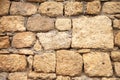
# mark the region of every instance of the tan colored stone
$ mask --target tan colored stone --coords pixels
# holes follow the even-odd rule
[[[10,31],[14,32],[15,31],[25,31],[26,30],[24,26],[24,17],[20,16],[4,16],[0,18],[0,32]]]
[[[90,49],[80,49],[76,52],[81,53],[89,53],[90,51]]]
[[[57,76],[57,79],[55,80],[71,80],[69,76]]]
[[[120,61],[120,51],[112,51],[111,53],[111,57],[113,61]]]
[[[70,30],[71,28],[71,19],[67,18],[58,18],[55,23],[55,27],[59,30]]]
[[[83,6],[82,2],[67,2],[65,5],[65,15],[70,16],[74,15],[78,15],[83,12]]]
[[[113,21],[113,27],[119,29],[120,29],[120,20],[116,19]]]
[[[80,75],[82,71],[83,61],[82,60],[82,56],[80,54],[73,51],[65,50],[60,50],[58,51],[57,52],[57,57],[56,55],[57,60],[56,73],[62,75],[66,75],[73,76]]]
[[[30,47],[31,47],[31,44],[32,46],[34,42],[36,38],[35,39],[35,34],[31,32],[23,32],[15,34],[15,36],[13,36],[12,46],[16,48]]]
[[[65,48],[69,48],[70,46],[71,40],[70,36],[71,38],[71,35],[65,32],[49,31],[51,32],[43,33],[38,33],[37,35],[39,39],[39,40],[41,43],[41,44],[44,48],[45,49],[50,49],[48,50],[52,49],[56,49]]]
[[[89,14],[99,14],[101,9],[101,5],[100,1],[91,1],[93,2],[88,2],[87,4],[87,8],[86,13]]]
[[[8,14],[10,5],[10,1],[8,0],[0,0],[0,15],[4,15]]]
[[[83,54],[84,66],[85,73],[89,75],[90,76],[112,76],[113,72],[111,63],[109,55],[107,52],[89,52],[91,53]]]
[[[116,15],[113,16],[120,19],[120,14],[116,14]]]
[[[27,75],[31,78],[35,79],[39,80],[37,79],[50,80],[55,80],[56,76],[56,74],[54,73],[39,73],[31,72]]]
[[[1,72],[0,75],[0,80],[7,80],[7,78],[8,74],[5,72]]]
[[[28,56],[27,58],[29,70],[32,71],[33,61],[34,57],[32,56]]]
[[[37,40],[33,48],[35,51],[41,51],[42,49],[42,47],[38,40]]]
[[[4,54],[9,53],[9,51],[5,49],[1,49],[0,52],[0,54]]]
[[[92,17],[89,18],[84,16],[82,17],[73,19],[73,29],[72,33],[73,31],[72,36],[73,36],[72,39],[72,47],[75,48],[96,48],[109,49],[113,48],[114,43],[113,42],[113,34],[111,25],[111,21],[108,17],[104,16],[100,16]]]
[[[44,14],[48,16],[53,17],[62,16],[63,14],[63,4],[59,2],[51,1],[47,2],[45,2],[40,4],[39,11],[41,14]]]
[[[26,1],[35,2],[43,2],[47,0],[28,0]]]
[[[11,54],[9,55],[0,55],[0,71],[24,71],[26,68],[27,62],[26,61],[26,57],[23,55]]]
[[[19,49],[18,52],[19,54],[30,55],[34,55],[33,51],[29,49]]]
[[[115,36],[115,46],[116,44],[119,48],[120,46],[120,32],[118,32]]]
[[[10,45],[9,36],[2,36],[4,37],[0,37],[0,48],[6,48],[10,47]]]
[[[116,13],[120,13],[120,2],[105,2],[103,6],[103,12],[106,13],[112,14]]]
[[[46,17],[43,17],[39,15],[35,15],[33,16],[28,18],[27,27],[28,30],[33,31],[48,31],[52,29],[54,29],[54,20],[50,18]]]
[[[21,15],[26,16],[34,14],[37,12],[37,6],[30,3],[18,2],[12,2],[12,4],[10,10],[10,14]]]
[[[117,76],[120,76],[120,62],[115,62],[114,65],[115,72]]]
[[[9,80],[27,80],[27,73],[23,72],[13,72],[15,73],[10,73],[8,77]]]
[[[33,67],[35,71],[40,72],[55,72],[55,68],[56,62],[55,53],[46,53],[39,55],[35,55],[34,58]]]
[[[120,80],[119,78],[102,78],[102,80]]]

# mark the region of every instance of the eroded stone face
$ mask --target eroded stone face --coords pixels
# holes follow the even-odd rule
[[[57,76],[57,79],[55,80],[70,80],[72,79],[68,76]]]
[[[113,27],[119,29],[120,29],[120,20],[116,19],[113,21]]]
[[[119,78],[102,78],[102,80],[119,80]]]
[[[116,44],[119,48],[120,46],[120,32],[118,32],[115,36],[115,46]]]
[[[106,52],[91,52],[89,53],[83,54],[84,65],[85,73],[89,75],[90,76],[111,76],[113,74],[112,67],[109,54]]]
[[[112,51],[111,53],[111,57],[113,61],[120,61],[120,51]]]
[[[71,76],[80,75],[82,71],[82,64],[83,66],[82,56],[80,54],[73,51],[65,50],[59,50],[59,52],[58,50],[56,54],[57,56],[56,55],[57,60],[56,73],[62,75],[67,75]]]
[[[43,2],[47,0],[28,0],[26,1],[35,2]]]
[[[70,47],[71,40],[70,36],[71,38],[71,36],[69,33],[65,32],[49,31],[51,32],[43,33],[38,33],[37,35],[42,46],[43,46],[45,50],[49,50],[47,49],[51,50],[49,49],[55,49],[68,48]]]
[[[24,26],[24,17],[20,16],[4,16],[0,18],[0,32],[11,31],[9,32],[20,31],[25,31],[26,30]]]
[[[108,17],[104,16],[100,16],[92,17],[89,18],[84,16],[82,17],[73,19],[73,26],[72,37],[73,35],[72,40],[72,47],[75,48],[104,48],[102,49],[109,48],[107,49],[112,48],[113,48],[114,43],[113,42],[113,34],[111,25],[111,21]]]
[[[9,36],[2,36],[4,37],[0,37],[0,48],[6,48],[10,47],[10,45]]]
[[[7,78],[8,74],[5,72],[1,72],[0,75],[0,79],[3,80],[7,80]]]
[[[115,72],[117,76],[120,76],[120,62],[115,62],[114,65]]]
[[[42,14],[44,14],[51,17],[62,16],[63,14],[63,4],[59,2],[49,1],[50,2],[45,2],[40,4],[39,8],[39,12]]]
[[[23,55],[11,54],[9,55],[0,55],[0,71],[24,71],[26,68],[27,62],[26,61],[26,57]]]
[[[15,34],[15,36],[13,36],[12,45],[13,47],[18,48],[31,47],[31,44],[32,46],[35,40],[36,40],[35,35],[34,33],[30,32],[23,32]]]

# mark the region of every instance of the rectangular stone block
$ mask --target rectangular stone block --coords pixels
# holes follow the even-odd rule
[[[0,37],[0,48],[9,48],[10,46],[9,36],[2,36],[4,37]]]
[[[115,72],[116,76],[119,76],[120,78],[120,62],[115,62],[114,65]]]

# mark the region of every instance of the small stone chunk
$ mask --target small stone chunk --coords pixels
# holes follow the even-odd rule
[[[10,47],[10,45],[9,36],[2,36],[4,37],[0,37],[0,48],[6,48]]]
[[[29,49],[19,49],[18,52],[19,54],[30,55],[34,55],[33,51]]]
[[[7,80],[8,73],[4,72],[1,72],[0,75],[0,80]]]
[[[102,80],[120,80],[119,78],[102,78]]]
[[[120,62],[115,62],[114,65],[114,67],[116,75],[120,77]]]
[[[115,36],[115,46],[116,44],[119,48],[120,46],[120,32],[118,32]]]
[[[57,76],[57,79],[55,80],[70,80],[72,79],[68,76]]]
[[[76,52],[81,53],[89,53],[90,51],[90,49],[80,49]]]
[[[35,2],[43,2],[47,0],[28,0],[26,1]]]
[[[116,19],[113,21],[113,27],[119,29],[120,29],[120,20]]]
[[[4,54],[9,53],[9,51],[5,49],[1,49],[0,52],[0,54]]]
[[[28,64],[29,70],[30,71],[32,71],[33,61],[34,57],[30,55],[30,56],[27,57]]]
[[[38,40],[37,40],[33,48],[35,51],[41,51],[42,49],[42,47]]]
[[[111,57],[113,61],[120,61],[120,51],[112,51],[111,53]]]

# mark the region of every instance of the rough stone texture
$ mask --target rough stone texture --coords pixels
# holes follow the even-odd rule
[[[27,57],[28,64],[29,70],[30,71],[32,71],[33,65],[33,61],[34,57],[30,55],[30,56]]]
[[[82,60],[82,56],[80,54],[73,51],[65,50],[59,50],[58,52],[57,50],[56,56],[57,54],[56,58],[57,58],[56,73],[62,75],[66,75],[73,76],[80,75],[82,71],[83,61]]]
[[[108,17],[104,16],[99,16],[88,18],[84,16],[82,17],[73,19],[73,30],[72,37],[73,35],[72,40],[72,47],[75,48],[101,48],[105,49],[109,48],[113,48],[113,34],[111,25],[111,21]]]
[[[120,29],[120,20],[116,19],[113,21],[113,27],[119,29]]]
[[[9,0],[0,0],[0,15],[7,15],[9,10],[10,2]]]
[[[31,32],[20,32],[22,33],[18,33],[14,36],[13,37],[12,46],[16,48],[31,47],[29,46],[33,45],[34,42],[36,38],[35,39],[35,34]]]
[[[70,80],[72,79],[68,76],[57,76],[57,79],[55,80]]]
[[[31,78],[35,79],[39,80],[37,79],[50,80],[55,80],[56,76],[56,74],[54,73],[39,73],[31,72],[27,75]]]
[[[83,6],[82,2],[67,2],[65,5],[65,15],[69,16],[74,15],[78,15],[83,12]]]
[[[88,2],[87,4],[87,8],[86,13],[89,14],[99,14],[100,13],[101,5],[100,1],[91,1],[93,2]]]
[[[9,51],[5,49],[1,49],[0,52],[0,54],[4,54],[9,53]]]
[[[89,52],[91,53],[83,54],[84,65],[85,73],[89,75],[90,76],[112,76],[113,73],[112,68],[112,67],[109,55],[107,52]]]
[[[50,18],[46,17],[43,17],[39,15],[34,15],[36,16],[29,17],[28,20],[27,25],[27,29],[31,31],[48,31],[52,29],[54,29],[54,20]]]
[[[26,68],[27,62],[26,61],[26,57],[23,55],[11,54],[9,55],[0,55],[0,71],[24,71]]]
[[[120,32],[118,32],[115,36],[115,46],[116,44],[119,48],[120,46]]]
[[[35,51],[41,51],[42,49],[42,47],[38,40],[37,40],[33,48]]]
[[[26,30],[24,26],[24,17],[20,16],[2,16],[4,17],[0,18],[0,32],[11,31],[11,32],[18,31],[22,31]]]
[[[102,80],[120,80],[119,78],[102,78]]]
[[[112,14],[116,13],[120,13],[120,2],[106,2],[105,4],[104,2],[103,9],[104,14],[105,13]]]
[[[37,6],[30,3],[18,2],[12,2],[12,4],[10,10],[10,14],[14,15],[12,14],[19,15],[27,16],[30,15],[35,14],[37,10]]]
[[[29,55],[34,55],[33,51],[29,49],[22,49],[18,50],[19,55],[20,54]]]
[[[90,49],[80,49],[76,52],[81,53],[89,53],[90,51]]]
[[[47,49],[51,50],[49,49],[56,49],[65,48],[69,48],[70,46],[71,40],[70,36],[71,38],[71,35],[65,32],[49,31],[51,32],[43,33],[38,33],[37,35],[39,39],[39,41],[40,41],[42,46],[43,46],[45,50]]]
[[[5,72],[1,72],[0,75],[0,80],[7,80],[7,78],[8,74]]]
[[[112,51],[111,53],[111,57],[113,61],[120,61],[120,51]]]
[[[46,53],[39,55],[35,55],[34,57],[34,61],[33,66],[35,71],[40,72],[55,72],[55,68],[56,62],[55,53]]]
[[[71,28],[71,19],[67,18],[58,18],[57,20],[56,18],[55,27],[59,30],[70,30]]]
[[[17,79],[22,80],[27,80],[27,73],[23,72],[17,72],[13,73],[10,73],[8,77],[9,80],[19,80]]]
[[[26,1],[35,2],[43,2],[47,0],[28,0]]]
[[[45,2],[40,4],[39,8],[39,12],[42,14],[44,14],[51,17],[62,16],[63,14],[63,4],[59,2],[49,1],[50,2]]]
[[[114,65],[115,72],[117,76],[120,76],[120,62],[115,62]]]
[[[0,48],[6,48],[10,47],[10,45],[9,36],[2,36],[4,37],[0,37]]]

